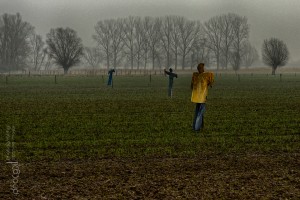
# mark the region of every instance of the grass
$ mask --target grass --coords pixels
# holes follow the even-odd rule
[[[100,77],[83,77],[57,76],[57,84],[54,83],[54,76],[31,77],[12,76],[8,77],[8,84],[5,84],[5,77],[0,77],[0,128],[1,132],[0,141],[1,149],[5,149],[7,126],[15,126],[16,158],[21,161],[91,159],[119,157],[194,157],[200,154],[235,154],[300,152],[300,76],[284,75],[281,81],[279,76],[254,75],[240,75],[240,81],[236,75],[227,75],[217,76],[214,87],[209,91],[205,121],[205,128],[202,132],[197,133],[191,130],[194,106],[190,101],[190,76],[180,75],[178,79],[174,79],[174,98],[170,99],[167,96],[168,77],[152,75],[150,84],[149,76],[114,76],[114,88],[107,87],[104,80]],[[5,160],[5,150],[0,155],[1,160]]]

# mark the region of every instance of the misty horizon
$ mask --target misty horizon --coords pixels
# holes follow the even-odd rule
[[[42,35],[44,41],[51,28],[64,27],[69,27],[75,30],[83,41],[84,46],[95,46],[98,44],[91,38],[95,31],[95,25],[101,20],[115,18],[125,18],[129,16],[138,16],[143,17],[147,16],[160,17],[171,15],[181,16],[191,20],[198,20],[202,23],[215,16],[230,13],[235,13],[241,16],[247,17],[250,28],[249,41],[258,50],[261,61],[261,47],[264,39],[275,37],[281,39],[287,44],[290,54],[290,59],[287,66],[295,66],[300,63],[299,55],[300,51],[300,43],[298,36],[300,33],[300,29],[297,25],[300,14],[300,2],[293,0],[284,3],[280,0],[276,1],[267,0],[262,2],[258,0],[249,2],[245,1],[230,0],[225,2],[221,0],[206,1],[208,0],[196,1],[193,0],[184,2],[167,0],[159,1],[138,1],[134,0],[122,1],[118,0],[114,1],[99,1],[91,0],[83,2],[79,1],[43,1],[29,0],[27,1],[17,0],[11,1],[1,1],[1,15],[5,13],[12,14],[20,13],[23,20],[28,22],[35,27],[36,33]]]

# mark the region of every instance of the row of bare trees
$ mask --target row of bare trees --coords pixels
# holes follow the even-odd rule
[[[33,32],[33,28],[28,22],[23,22],[19,14],[15,15],[4,14],[0,20],[0,53],[1,65],[5,70],[16,69],[25,64],[26,59],[30,52],[29,47],[30,43],[29,42],[30,37]]]
[[[216,63],[217,69],[221,68],[226,69],[230,63],[234,70],[238,70],[241,65],[250,66],[258,57],[257,51],[249,42],[249,25],[246,18],[235,14],[230,13],[211,18],[203,24],[199,21],[191,20],[178,16],[152,17],[130,17],[123,19],[112,19],[99,21],[95,27],[95,33],[92,38],[98,43],[99,52],[104,60],[107,68],[114,68],[121,65],[132,68],[146,68],[149,64],[152,68],[159,67],[169,67],[174,66],[175,70],[179,67],[184,68],[195,65],[199,62],[204,62],[208,64]]]
[[[120,67],[131,68],[163,68],[167,67],[182,68],[192,67],[199,62],[204,62],[208,65],[216,63],[218,70],[220,66],[227,69],[228,63],[231,63],[234,69],[237,71],[243,61],[248,67],[257,57],[256,50],[248,43],[249,27],[246,18],[230,13],[229,14],[214,17],[203,24],[199,21],[191,20],[178,16],[152,17],[129,17],[121,19],[113,19],[101,20],[96,24],[93,38],[96,43],[95,47],[86,47],[83,52],[83,60],[91,66],[95,68],[101,65],[110,68],[116,68]],[[31,68],[38,71],[43,65],[46,69],[57,56],[50,51],[51,43],[46,46],[41,36],[35,33],[34,28],[31,24],[22,20],[21,16],[18,12],[16,15],[4,14],[0,20],[0,58],[2,70],[17,70],[25,68]],[[253,58],[245,62],[249,57]],[[50,32],[47,37],[51,35]]]
[[[231,13],[213,17],[203,24],[199,21],[191,20],[178,16],[152,17],[129,17],[122,19],[111,19],[99,21],[95,26],[95,34],[92,36],[95,42],[95,47],[83,47],[82,40],[73,29],[67,28],[50,29],[45,43],[40,35],[36,34],[32,25],[23,21],[19,13],[15,15],[5,14],[0,18],[0,70],[4,71],[17,70],[28,68],[39,70],[42,66],[46,69],[53,64],[63,67],[65,74],[73,66],[83,61],[94,68],[104,65],[108,68],[118,68],[123,67],[132,69],[137,68],[167,68],[171,67],[183,69],[194,66],[200,62],[205,62],[208,66],[216,65],[217,69],[227,69],[229,65],[236,71],[243,65],[249,68],[258,58],[257,50],[249,42],[249,26],[247,18]],[[288,58],[287,46],[282,42],[274,38],[269,41],[265,41],[263,45],[263,61],[274,68],[284,65]]]
[[[35,70],[39,70],[43,66],[47,68],[50,64],[50,60],[47,56],[47,52],[45,47],[45,43],[42,39],[41,35],[36,34],[34,28],[30,23],[23,21],[21,15],[18,13],[14,15],[4,13],[0,18],[0,70],[3,71],[21,70],[25,68],[31,68]]]

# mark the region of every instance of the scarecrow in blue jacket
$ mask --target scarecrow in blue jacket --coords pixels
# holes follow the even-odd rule
[[[172,67],[171,69],[170,67],[168,72],[165,68],[164,71],[165,76],[167,75],[169,76],[169,80],[168,95],[171,99],[172,98],[172,94],[173,82],[173,78],[176,77],[176,78],[178,77],[177,74],[173,73]]]
[[[108,71],[109,76],[107,84],[108,86],[112,85],[112,82],[113,74],[115,71],[116,70],[112,69]]]

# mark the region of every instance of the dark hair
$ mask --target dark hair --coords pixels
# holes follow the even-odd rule
[[[197,67],[197,69],[200,73],[204,72],[204,63],[199,63]]]
[[[171,68],[169,68],[169,71],[172,72],[174,70]]]
[[[202,65],[204,66],[206,64],[202,63],[200,63],[199,62],[198,67]]]

